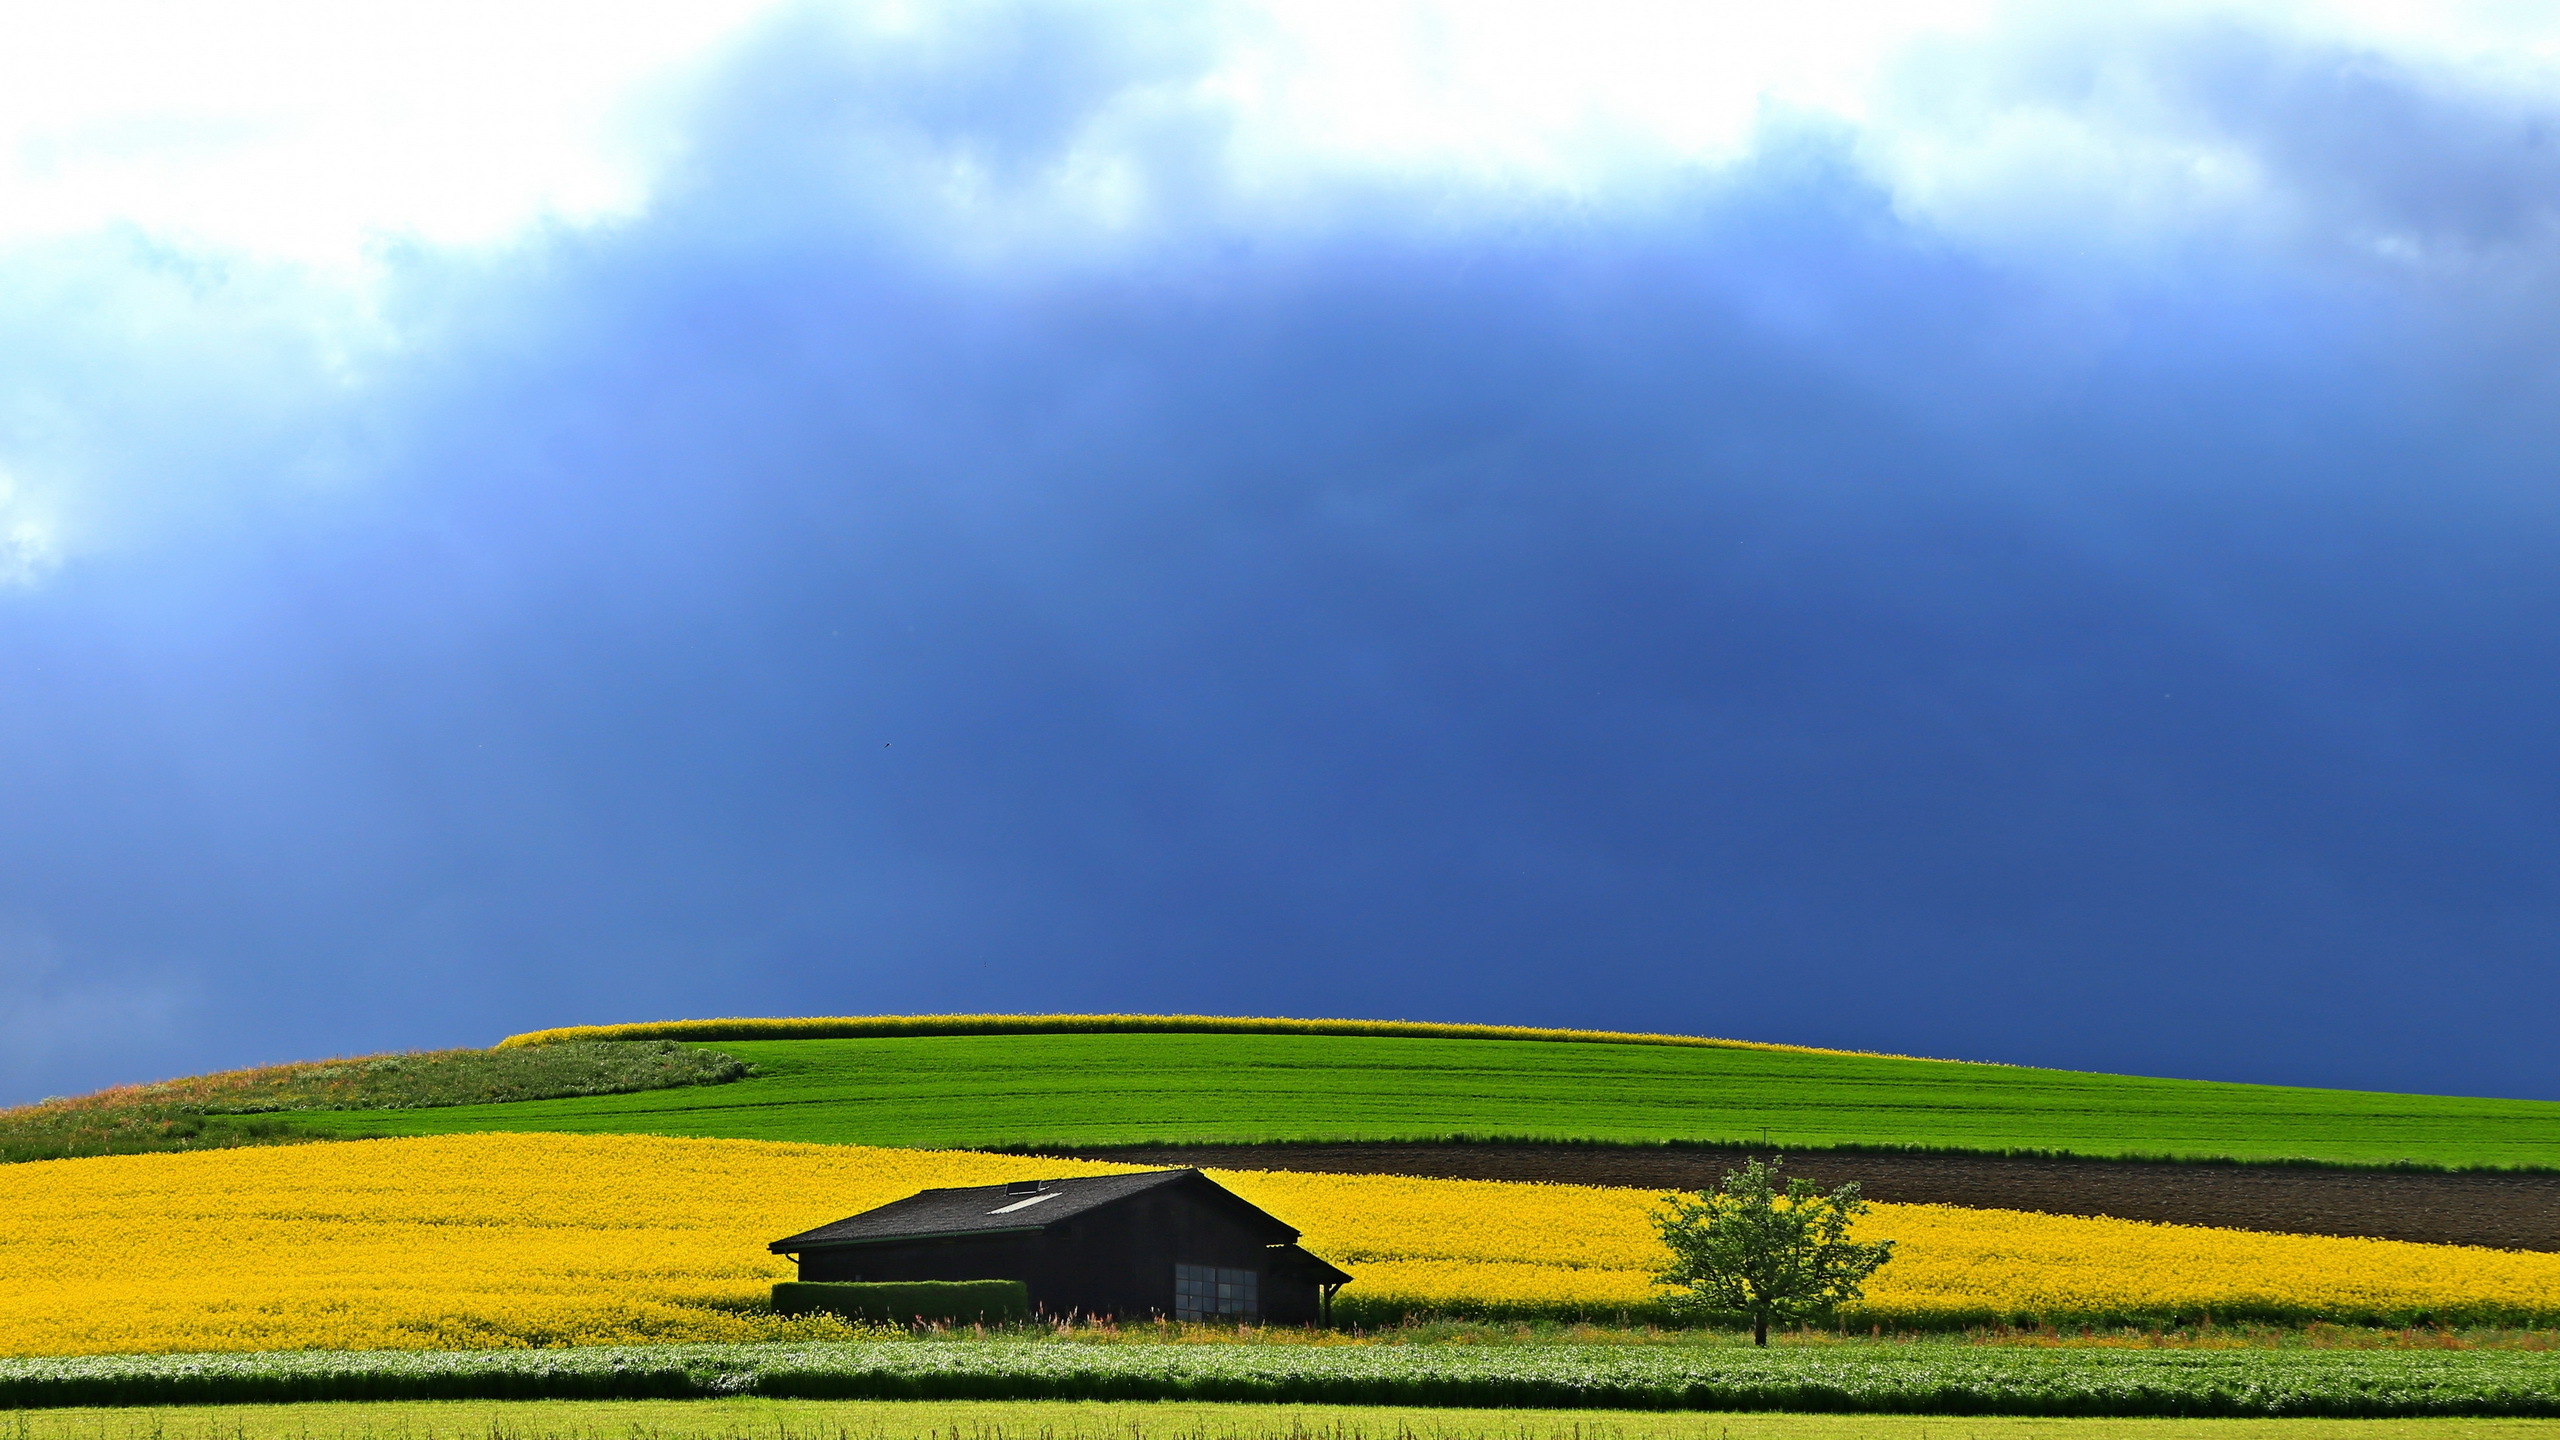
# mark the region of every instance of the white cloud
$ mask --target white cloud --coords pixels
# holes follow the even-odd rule
[[[1206,14],[1213,59],[1177,96],[1131,97],[1135,125],[1173,109],[1223,131],[1229,184],[1285,196],[1344,172],[1592,194],[1672,168],[1725,163],[1749,154],[1772,115],[1834,119],[1865,136],[1862,154],[1914,214],[1978,228],[2025,209],[2109,228],[2225,214],[2262,194],[2249,158],[2194,132],[2125,70],[2100,67],[2083,92],[2058,94],[2046,73],[2058,38],[2078,33],[2106,46],[2161,30],[2227,23],[2305,44],[2359,48],[2521,100],[2550,94],[2560,60],[2560,15],[2544,5],[2165,0],[2095,9],[1963,0],[1504,3],[1500,0],[1246,0]],[[686,86],[759,23],[791,7],[841,13],[851,44],[909,44],[920,34],[1013,24],[1002,8],[892,3],[785,6],[774,0],[569,0],[534,6],[470,0],[426,8],[261,0],[207,7],[173,0],[102,0],[93,4],[0,3],[0,244],[125,226],[182,246],[345,268],[389,237],[443,245],[497,244],[542,221],[586,222],[637,213],[674,148]],[[1072,168],[1097,209],[1127,214],[1130,176],[1109,123]],[[1101,28],[1166,24],[1164,11],[1098,5],[1062,8]]]
[[[1886,72],[1854,141],[1861,161],[1912,222],[1977,247],[2042,250],[2092,274],[2165,246],[2220,246],[2290,260],[2312,254],[2404,264],[2525,233],[2549,186],[2541,134],[2560,114],[2560,11],[2508,7],[2155,3],[2086,14],[2018,7],[1999,25],[1962,43],[1918,43]]]
[[[1109,47],[1114,31],[1178,33],[1177,59],[1023,123],[1076,125],[1048,172],[993,180],[942,154],[907,172],[848,163],[839,183],[873,187],[943,250],[997,262],[1185,220],[1305,230],[1392,192],[1465,227],[1512,203],[1627,206],[1753,156],[1779,124],[1828,128],[1910,223],[1968,247],[2037,254],[2093,274],[2162,245],[2320,243],[2405,266],[2460,249],[2463,224],[2532,235],[2495,202],[2549,189],[2505,154],[2474,155],[2454,197],[2422,134],[2387,174],[2348,142],[2318,141],[2320,94],[2254,118],[2213,107],[2253,81],[2197,76],[2198,36],[2252,36],[2272,52],[2360,56],[2485,115],[2535,116],[2560,89],[2560,12],[2541,5],[2161,1],[2091,8],[1954,0],[1501,3],[1497,0],[1232,0],[1217,9],[1060,4],[1038,25],[1006,5],[715,0],[483,0],[405,7],[304,0],[107,0],[77,5],[0,0],[0,457],[18,476],[0,495],[0,586],[23,587],[124,531],[194,526],[232,503],[227,487],[306,485],[341,452],[364,469],[364,442],[330,437],[332,422],[432,342],[436,306],[473,282],[410,294],[420,334],[393,333],[376,284],[400,244],[495,251],[537,228],[637,216],[681,153],[694,84],[785,11],[838,16],[844,45],[906,54],[901,84],[841,113],[897,131],[896,104],[937,104],[935,65],[1010,25],[1027,45]],[[1019,66],[1034,88],[1068,57],[1032,52]],[[1007,101],[950,79],[971,108]],[[914,128],[1002,123],[973,112]],[[1194,218],[1175,208],[1197,200],[1233,212]]]
[[[318,264],[349,265],[385,235],[445,244],[488,243],[544,218],[590,219],[631,210],[645,198],[650,92],[768,7],[764,0],[573,0],[531,5],[462,0],[431,6],[353,5],[277,0],[200,5],[177,0],[100,0],[77,5],[22,3],[0,8],[0,243],[128,225],[165,240]]]
[[[1924,37],[1966,33],[1984,24],[1991,8],[1981,0],[1810,0],[1797,4],[1667,4],[1654,0],[1590,0],[1582,5],[1328,2],[1271,5],[1213,82],[1245,115],[1263,164],[1291,151],[1389,167],[1445,167],[1580,189],[1626,162],[1730,160],[1746,152],[1770,107],[1861,117],[1876,76],[1895,54]]]
[[[22,498],[15,480],[5,471],[0,471],[0,588],[33,585],[51,573],[60,558],[55,526],[50,517],[38,512],[32,502]]]
[[[2356,179],[2358,108],[2391,91],[2435,131],[2399,137],[2404,177],[2434,169],[2430,146],[2473,147],[2462,181],[2486,197],[2541,189],[2513,139],[2550,117],[2560,86],[2560,13],[2547,7],[2154,0],[2097,8],[1975,0],[1814,0],[1796,5],[1597,0],[1571,6],[1468,0],[1272,0],[1215,11],[1195,70],[1146,70],[1079,113],[1049,169],[993,185],[956,149],[948,186],[918,197],[938,240],[992,260],[1200,219],[1283,232],[1321,227],[1381,194],[1402,195],[1461,227],[1520,204],[1624,211],[1756,156],[1778,136],[1831,135],[1908,222],[1970,248],[2036,256],[2094,276],[2194,246],[2253,251],[2282,263],[2312,250],[2395,263],[2435,253],[2422,231],[2387,212],[2407,201],[2442,209],[2449,183]],[[846,44],[937,53],[935,26],[987,25],[985,16],[920,21],[915,10],[850,6]],[[1141,30],[1161,13],[1129,6],[1126,24]],[[1206,217],[1185,209],[1205,202],[1238,208]]]

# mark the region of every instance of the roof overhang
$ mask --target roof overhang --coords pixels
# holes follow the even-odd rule
[[[1350,1283],[1354,1277],[1349,1273],[1315,1255],[1295,1243],[1270,1247],[1280,1252],[1285,1263],[1298,1272],[1298,1277],[1324,1286],[1338,1287]]]
[[[768,1251],[777,1254],[862,1247],[898,1243],[909,1243],[980,1238],[993,1236],[1043,1233],[1045,1226],[1023,1225],[981,1229],[873,1236],[815,1241],[792,1237],[769,1243]]]

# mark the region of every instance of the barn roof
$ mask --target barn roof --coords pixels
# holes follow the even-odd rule
[[[825,1247],[910,1239],[1048,1229],[1075,1217],[1157,1188],[1188,1184],[1203,1188],[1212,1201],[1237,1208],[1269,1225],[1275,1242],[1294,1241],[1299,1232],[1193,1169],[1171,1170],[931,1190],[770,1243],[769,1250],[783,1254]]]

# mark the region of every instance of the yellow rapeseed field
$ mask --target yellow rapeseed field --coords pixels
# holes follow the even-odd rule
[[[625,1136],[503,1133],[40,1162],[0,1167],[0,1354],[296,1348],[444,1348],[825,1336],[833,1321],[780,1321],[754,1308],[790,1267],[764,1250],[766,1241],[930,1186],[1107,1172],[1128,1167],[967,1153]],[[2223,1231],[1940,1207],[1877,1206],[1864,1233],[1898,1239],[1902,1249],[1870,1290],[1877,1317],[1913,1321],[1980,1314],[2241,1311],[2256,1305],[2357,1315],[2416,1309],[2560,1313],[2560,1256]],[[1365,1297],[1500,1312],[1644,1304],[1653,1246],[1648,1193],[1563,1186],[1224,1172],[1220,1180],[1303,1228],[1310,1248],[1347,1265]]]
[[[768,1240],[928,1187],[1123,1168],[952,1153],[710,1140],[524,1134],[441,1137],[51,1161],[0,1166],[0,1354],[303,1348],[467,1348],[669,1340],[747,1340],[796,1333],[794,1326],[735,1309],[762,1301],[791,1266],[764,1251]]]
[[[2358,1239],[2288,1235],[1944,1206],[1877,1204],[1857,1229],[1858,1239],[1895,1239],[1897,1255],[1869,1284],[1860,1319],[1923,1325],[1988,1317],[2316,1313],[2348,1318],[2467,1314],[2539,1319],[2560,1315],[2560,1255]],[[1407,1297],[1494,1313],[1531,1314],[1574,1306],[1641,1306],[1661,1295],[1648,1280],[1660,1252],[1647,1216],[1662,1198],[1653,1192],[1514,1183],[1256,1173],[1219,1178],[1307,1231],[1309,1245],[1354,1272],[1366,1295]]]
[[[1821,1055],[1875,1055],[1879,1053],[1685,1035],[1407,1021],[1182,1015],[1062,1014],[969,1014],[826,1017],[740,1017],[559,1027],[508,1036],[499,1043],[501,1049],[575,1041],[621,1041],[645,1039],[733,1040],[1027,1034],[1149,1033],[1330,1035],[1600,1043],[1750,1050]]]

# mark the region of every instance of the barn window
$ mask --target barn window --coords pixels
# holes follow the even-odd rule
[[[1258,1318],[1258,1273],[1250,1270],[1179,1264],[1175,1265],[1176,1319],[1192,1321],[1227,1318],[1248,1319]]]

